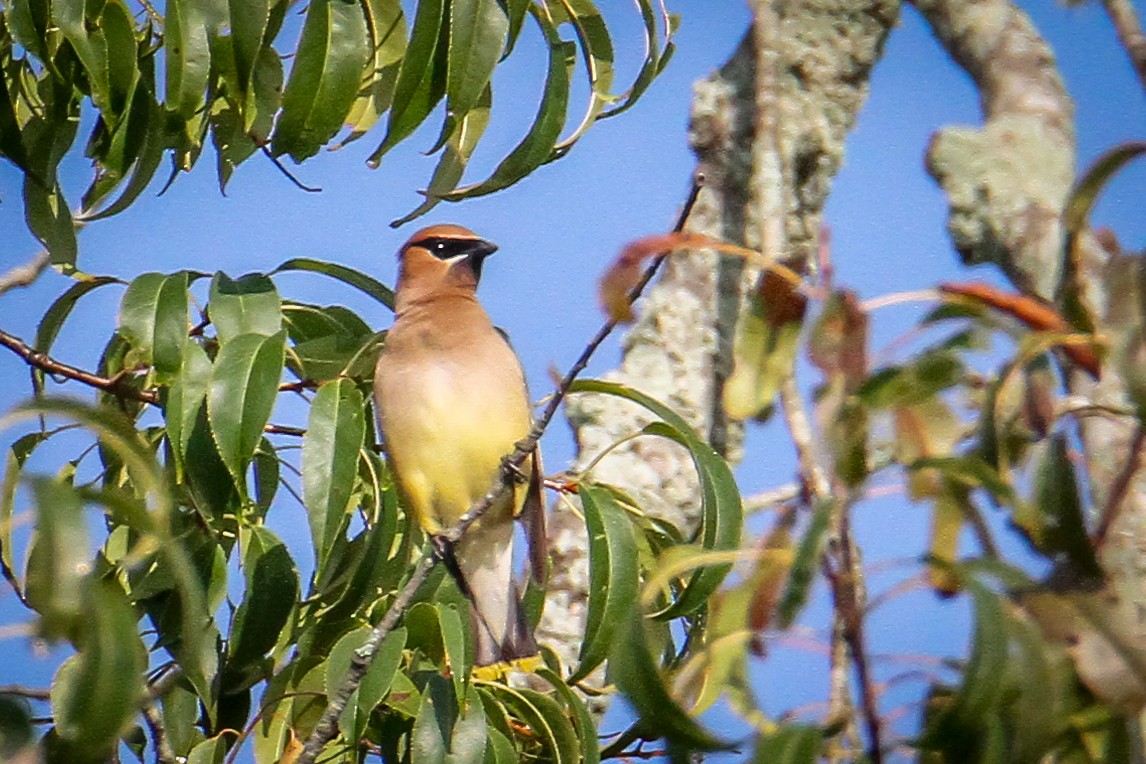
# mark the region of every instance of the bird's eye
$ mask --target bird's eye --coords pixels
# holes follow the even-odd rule
[[[434,251],[439,254],[443,254],[447,251],[447,246],[445,242],[440,241],[434,244]]]

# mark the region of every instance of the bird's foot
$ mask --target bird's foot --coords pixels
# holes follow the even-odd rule
[[[501,465],[503,472],[507,473],[514,481],[520,484],[525,484],[529,482],[529,476],[522,470],[520,466],[510,461],[509,456],[502,459]]]

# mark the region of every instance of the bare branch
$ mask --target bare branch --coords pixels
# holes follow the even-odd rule
[[[32,284],[47,267],[50,263],[50,253],[46,250],[42,250],[26,263],[15,267],[0,276],[0,296],[13,288],[26,287]]]
[[[104,377],[54,359],[36,350],[19,338],[0,329],[0,344],[24,359],[27,364],[48,374],[68,378],[109,393],[118,397],[154,404],[159,403],[159,394],[154,390],[138,390],[125,383],[127,376],[122,374],[111,377]]]
[[[163,722],[162,716],[155,704],[149,702],[142,707],[141,711],[152,737],[153,744],[156,752],[156,761],[160,764],[176,764],[177,759],[170,745]]]
[[[0,695],[11,695],[25,698],[33,700],[48,701],[50,698],[50,691],[47,689],[34,688],[18,685],[9,685],[5,686],[0,686]]]
[[[347,676],[332,697],[328,698],[327,706],[297,760],[298,764],[313,764],[321,751],[337,732],[337,723],[350,696],[358,686],[369,667],[382,641],[395,627],[419,588],[426,579],[438,561],[436,555],[424,554],[414,571],[386,612],[381,622],[374,628],[364,644],[355,651]],[[617,321],[609,320],[598,330],[556,388],[545,409],[529,433],[503,461],[503,468],[486,494],[461,517],[457,523],[442,534],[445,539],[456,543],[471,525],[479,519],[513,483],[515,474],[534,450],[576,378],[585,369],[594,353],[617,326]],[[635,300],[651,280],[665,258],[663,254],[654,260],[639,283],[630,294],[630,301]],[[680,231],[699,193],[700,181],[694,181],[690,194],[679,216],[675,230]]]
[[[1146,39],[1133,6],[1129,0],[1103,0],[1103,4],[1112,22],[1122,46],[1126,50],[1141,84],[1146,88]]]
[[[1132,482],[1141,464],[1143,448],[1146,443],[1146,427],[1139,425],[1136,429],[1130,445],[1129,453],[1123,466],[1116,476],[1110,487],[1098,526],[1092,538],[1092,545],[1095,550],[1101,550],[1105,543],[1110,530],[1119,516]]]

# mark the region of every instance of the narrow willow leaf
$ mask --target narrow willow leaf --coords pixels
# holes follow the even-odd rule
[[[598,8],[592,0],[560,0],[576,32],[586,66],[590,92],[590,101],[582,120],[568,137],[560,141],[555,148],[557,152],[566,152],[596,121],[604,108],[618,99],[610,93],[614,77],[614,51],[611,36]]]
[[[574,43],[562,40],[552,20],[535,6],[531,5],[530,10],[544,33],[550,54],[547,76],[541,103],[530,130],[525,137],[495,169],[490,177],[484,181],[457,189],[444,196],[446,200],[453,201],[485,195],[506,188],[521,179],[551,158],[566,117],[572,68],[576,47]]]
[[[708,751],[726,748],[727,744],[715,737],[684,711],[669,692],[647,643],[642,616],[635,608],[621,625],[611,653],[609,664],[610,677],[638,713],[643,724],[671,742],[696,750]]]
[[[397,79],[407,47],[405,14],[399,0],[362,0],[369,34],[370,59],[359,84],[358,95],[345,120],[351,132],[336,148],[340,148],[359,138],[372,128],[392,103]]]
[[[600,764],[600,750],[597,740],[597,724],[581,696],[576,692],[551,669],[547,667],[537,669],[537,674],[550,683],[572,716],[576,734],[581,744],[580,758],[581,764]]]
[[[78,654],[67,660],[58,671],[51,690],[51,704],[57,731],[66,740],[80,744],[92,754],[110,754],[122,730],[137,711],[139,700],[145,694],[144,673],[147,665],[145,648],[136,629],[137,616],[116,582],[91,580],[85,598],[85,632]]]
[[[394,291],[372,277],[359,271],[337,263],[307,258],[293,258],[276,267],[269,275],[293,271],[307,271],[321,274],[340,281],[358,289],[392,310],[394,305]]]
[[[149,94],[137,93],[137,97],[145,100],[150,113],[146,121],[145,132],[135,160],[130,178],[117,198],[98,212],[93,212],[85,203],[85,212],[78,218],[84,222],[105,219],[124,211],[140,196],[150,183],[162,161],[167,145],[166,133],[157,105]]]
[[[112,106],[109,91],[107,42],[103,31],[93,18],[90,31],[83,0],[63,0],[51,3],[51,17],[54,24],[68,41],[85,70],[92,100],[105,119],[113,120],[117,112]]]
[[[120,116],[127,112],[134,99],[135,89],[140,77],[134,19],[131,12],[122,0],[109,0],[104,4],[99,25],[104,34],[107,53],[108,97],[112,115]],[[112,124],[118,123],[118,117]]]
[[[219,271],[212,280],[209,298],[208,313],[211,321],[215,327],[219,341],[224,347],[233,337],[250,333],[267,336],[277,333],[282,328],[281,301],[275,286],[268,276],[261,274],[247,274],[235,280]]]
[[[511,688],[503,686],[491,686],[497,699],[514,716],[527,724],[545,751],[544,757],[555,764],[576,764],[580,759],[580,747],[573,727],[558,703],[551,698],[533,690]]]
[[[701,543],[706,550],[731,551],[739,548],[743,519],[743,509],[738,488],[727,462],[693,432],[686,422],[668,407],[640,392],[621,384],[596,380],[580,380],[571,385],[570,392],[599,392],[625,398],[641,405],[664,421],[648,425],[644,431],[674,440],[688,449],[696,467],[701,489],[702,508]],[[709,597],[719,586],[731,568],[730,564],[710,566],[695,572],[679,597],[659,617],[670,618],[689,614],[703,607]]]
[[[261,50],[269,16],[269,7],[268,0],[227,0],[229,19],[231,32],[230,37],[233,59],[237,104],[242,109],[253,83],[256,62]]]
[[[954,595],[959,589],[959,576],[952,574],[952,565],[957,561],[960,536],[966,520],[964,506],[965,502],[969,501],[966,488],[943,481],[945,488],[936,496],[932,511],[928,553],[933,564],[929,565],[928,572],[929,581],[933,589],[942,596]]]
[[[25,175],[23,189],[25,216],[29,229],[48,251],[53,265],[74,266],[77,255],[77,245],[75,233],[75,224],[66,201],[53,175],[51,186],[46,188],[33,175]]]
[[[457,187],[473,152],[485,131],[489,120],[492,95],[492,90],[488,85],[478,102],[461,120],[450,119],[454,125],[447,138],[444,151],[427,188],[422,192],[426,198],[424,202],[405,216],[394,221],[390,225],[396,228],[427,213],[441,202],[443,197]]]
[[[467,653],[468,605],[462,604],[467,617],[464,622],[456,604],[452,603],[440,602],[437,609],[446,661],[449,668],[456,697],[460,703],[466,696],[466,684],[471,668]],[[484,750],[484,735],[482,746]]]
[[[215,361],[207,396],[207,410],[211,431],[220,456],[241,494],[246,494],[245,471],[262,437],[263,430],[268,421],[276,399],[285,356],[285,331],[267,336],[256,334],[240,334],[222,346]]]
[[[470,686],[464,697],[465,701],[460,710],[452,731],[450,742],[450,750],[446,758],[446,764],[483,764],[488,737],[488,728],[484,708],[476,687]]]
[[[33,483],[36,525],[29,549],[26,576],[25,595],[29,603],[40,615],[39,631],[42,636],[51,640],[74,635],[82,620],[89,577],[92,570],[92,556],[81,499],[73,487],[48,478],[38,478]]]
[[[439,675],[431,675],[423,695],[420,708],[412,729],[409,742],[410,759],[413,764],[446,764],[448,751],[448,742],[456,711],[456,704],[452,702],[452,696],[446,686],[446,680]]]
[[[507,40],[505,50],[502,56],[503,60],[508,57],[514,48],[521,32],[531,4],[531,0],[502,0],[508,18]]]
[[[486,92],[495,67],[507,40],[509,21],[505,10],[497,0],[456,0],[449,5],[449,31],[446,93],[447,107],[452,114],[463,116],[476,107]]]
[[[387,132],[382,142],[367,160],[370,166],[377,167],[383,155],[395,145],[408,136],[422,123],[445,94],[448,44],[443,30],[446,21],[443,0],[422,0],[418,5],[409,42],[395,88],[387,125]]]
[[[183,472],[188,453],[192,433],[205,399],[212,373],[212,363],[199,343],[189,337],[184,337],[186,346],[183,352],[183,363],[179,373],[165,393],[163,406],[168,438],[174,453],[178,479],[182,481]]]
[[[188,330],[188,275],[185,270],[171,275],[156,273],[143,274],[131,282],[125,292],[120,305],[118,330],[131,344],[136,352],[140,363],[154,365],[159,383],[168,384],[178,375],[182,365]]]
[[[676,21],[670,17],[663,47],[661,43],[656,11],[652,0],[636,0],[641,13],[645,34],[645,58],[639,71],[622,102],[601,115],[601,119],[612,117],[621,114],[636,104],[672,56],[674,49],[672,34]]]
[[[207,21],[200,4],[194,0],[169,0],[166,7],[164,34],[165,39],[166,107],[185,120],[190,120],[204,102],[207,88],[210,68],[210,52]]]
[[[724,408],[731,418],[743,420],[759,415],[771,405],[782,383],[794,369],[807,300],[789,281],[767,270],[760,276],[758,288],[750,294],[737,326],[732,373],[725,386],[723,396]]]
[[[343,532],[350,498],[357,472],[358,458],[365,434],[365,403],[362,395],[351,380],[339,379],[320,386],[312,404],[302,448],[303,496],[311,526],[317,569],[322,570],[337,537]]]
[[[60,331],[78,302],[82,297],[100,287],[113,283],[124,283],[118,278],[107,276],[93,276],[85,278],[74,283],[58,297],[51,304],[44,313],[38,325],[34,345],[38,352],[49,354]]]
[[[812,582],[818,569],[834,505],[831,501],[823,501],[815,508],[811,521],[800,542],[795,555],[784,592],[777,610],[777,626],[781,629],[786,629],[792,625],[810,595]]]
[[[341,0],[315,0],[308,6],[306,19],[283,99],[282,110],[272,137],[272,150],[275,155],[288,154],[298,163],[312,156],[337,133],[355,99],[362,71],[370,53],[366,20],[358,3]]]
[[[250,527],[243,558],[243,569],[245,581],[244,597],[232,619],[229,639],[227,668],[229,672],[241,673],[248,669],[248,664],[256,664],[274,647],[296,604],[299,591],[299,574],[286,546],[274,533],[262,526]]]
[[[6,73],[0,79],[0,155],[8,159],[25,173],[29,172],[31,168],[29,158],[25,148],[18,118],[16,114],[13,100],[8,82],[9,78]],[[13,13],[10,5],[9,14]]]
[[[574,683],[587,676],[604,661],[612,644],[616,630],[624,621],[624,615],[637,606],[639,589],[639,560],[634,530],[625,510],[618,504],[611,493],[584,482],[577,491],[584,511],[589,548],[589,595],[584,638],[580,648],[578,668],[568,681]]]

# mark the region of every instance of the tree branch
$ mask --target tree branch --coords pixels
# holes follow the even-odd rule
[[[0,296],[13,288],[26,287],[32,284],[47,267],[50,263],[50,253],[46,250],[42,250],[26,263],[15,267],[0,276]]]
[[[163,722],[162,715],[154,703],[148,702],[140,709],[151,734],[158,764],[176,764],[177,759],[170,745]]]
[[[32,688],[19,685],[9,685],[5,686],[0,686],[0,695],[11,695],[25,698],[33,700],[46,701],[50,700],[50,691],[46,689]]]
[[[338,720],[350,696],[358,686],[369,667],[382,641],[395,627],[418,589],[426,579],[438,561],[434,554],[423,554],[413,573],[363,645],[355,651],[347,677],[328,701],[327,706],[297,760],[298,764],[313,764],[325,746],[337,733]],[[617,326],[617,320],[608,320],[593,337],[557,386],[546,407],[526,438],[516,444],[515,448],[503,461],[503,468],[485,495],[441,536],[455,544],[470,527],[494,504],[513,482],[515,473],[522,467],[552,420],[574,381],[587,366],[594,353]],[[641,280],[629,295],[630,302],[635,301],[654,276],[667,255],[661,255],[647,268]],[[701,189],[702,179],[696,178],[673,230],[680,231]]]
[[[1141,84],[1146,88],[1146,39],[1133,6],[1129,0],[1103,0],[1103,4],[1118,36],[1119,40],[1129,57]]]
[[[100,376],[54,359],[34,349],[21,339],[0,329],[0,344],[24,359],[27,364],[48,374],[68,378],[101,390],[121,398],[126,398],[152,404],[159,403],[159,394],[154,390],[138,390],[124,383],[126,377],[123,373],[112,377]]]

